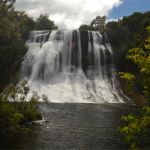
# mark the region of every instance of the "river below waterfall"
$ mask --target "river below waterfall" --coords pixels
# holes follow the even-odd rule
[[[120,121],[122,115],[126,115],[131,113],[134,115],[139,115],[142,107],[141,105],[125,104],[111,104],[107,103],[103,104],[77,103],[52,103],[49,105],[44,104],[46,103],[41,102],[39,108],[43,115],[43,117],[49,122],[45,122],[42,124],[38,124],[34,125],[29,133],[22,135],[16,135],[10,138],[0,138],[0,149],[39,149],[43,150],[45,149],[54,150],[56,149],[65,150],[121,150],[128,149],[129,145],[123,145],[123,136],[117,130],[117,125],[124,124]],[[150,145],[149,140],[150,138],[146,136],[142,138],[137,142],[141,150],[145,148],[150,149]]]

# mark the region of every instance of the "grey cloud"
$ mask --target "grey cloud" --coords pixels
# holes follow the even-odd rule
[[[40,5],[40,2],[36,2],[30,1],[30,3],[27,1],[16,1],[15,5],[13,6],[15,6],[17,10],[26,10],[37,9],[37,6]]]

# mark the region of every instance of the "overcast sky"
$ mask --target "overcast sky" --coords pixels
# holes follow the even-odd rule
[[[33,17],[34,19],[38,18],[41,13],[45,13],[45,12],[50,14],[50,19],[55,21],[55,24],[58,25],[59,29],[73,29],[77,28],[82,24],[89,23],[97,16],[101,16],[106,15],[108,20],[116,19],[120,19],[121,17],[130,15],[134,12],[136,11],[145,12],[149,10],[150,6],[150,0],[16,0],[15,6],[15,10],[25,10],[28,15]]]

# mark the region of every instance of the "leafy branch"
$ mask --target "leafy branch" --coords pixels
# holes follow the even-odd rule
[[[127,142],[131,143],[130,149],[135,150],[139,149],[138,148],[136,144],[137,139],[142,136],[149,132],[150,126],[150,100],[149,102],[150,94],[150,52],[149,54],[150,46],[150,35],[147,40],[146,39],[147,43],[148,44],[144,45],[146,50],[144,50],[141,48],[134,48],[130,50],[129,51],[127,57],[127,58],[132,60],[138,67],[140,70],[140,74],[136,75],[136,76],[129,73],[120,72],[119,74],[123,75],[121,77],[121,78],[126,80],[126,84],[125,86],[127,90],[130,90],[131,86],[133,86],[135,80],[141,84],[142,84],[143,89],[143,93],[144,93],[148,100],[148,105],[147,107],[143,107],[142,112],[143,110],[142,117],[133,116],[132,114],[131,114],[127,116],[122,116],[121,120],[128,122],[128,125],[123,127],[118,126],[118,131],[119,129],[120,133],[124,134],[124,139],[126,144]],[[147,26],[148,33],[150,33],[150,25],[148,28]]]

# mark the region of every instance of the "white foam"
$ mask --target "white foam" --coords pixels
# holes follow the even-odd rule
[[[62,102],[85,103],[99,103],[108,102],[110,103],[123,102],[116,89],[115,84],[115,76],[116,72],[113,65],[110,70],[111,77],[109,78],[107,77],[106,68],[106,50],[109,45],[108,49],[112,56],[112,50],[109,44],[103,46],[101,34],[97,32],[93,32],[88,34],[89,38],[88,47],[89,45],[88,53],[91,62],[92,45],[90,41],[90,35],[94,36],[93,37],[93,52],[95,56],[95,66],[93,70],[91,65],[87,71],[87,78],[82,69],[81,64],[82,52],[81,47],[80,36],[80,32],[77,30],[70,30],[68,31],[52,31],[48,41],[44,43],[41,38],[40,43],[36,43],[36,38],[38,34],[38,38],[44,34],[48,34],[43,32],[35,31],[30,33],[30,37],[26,44],[29,48],[26,58],[22,66],[23,75],[24,75],[31,85],[31,90],[35,90],[40,96],[44,93],[48,96],[51,102],[57,102],[62,103]],[[73,32],[76,32],[77,36],[77,40],[76,43],[73,43]],[[101,63],[102,54],[104,63],[102,67]],[[28,98],[30,98],[32,93],[29,93]],[[72,55],[76,55],[77,56],[72,58]],[[76,60],[71,60],[74,58]],[[71,62],[74,61],[74,64]],[[73,52],[75,49],[75,53]]]

